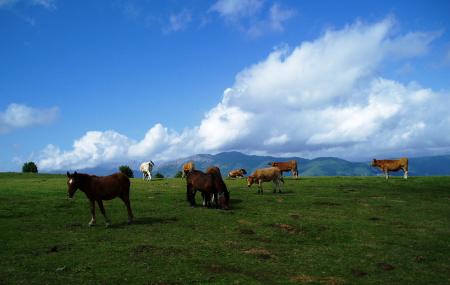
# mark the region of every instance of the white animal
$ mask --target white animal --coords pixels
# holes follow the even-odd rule
[[[143,180],[148,179],[146,180],[150,180],[152,179],[151,174],[154,164],[151,160],[148,162],[143,162],[140,166],[140,170],[143,174]]]

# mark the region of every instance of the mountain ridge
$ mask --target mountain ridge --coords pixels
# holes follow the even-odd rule
[[[352,162],[341,158],[333,157],[320,157],[312,159],[307,159],[293,156],[291,157],[285,157],[250,155],[235,151],[217,153],[215,154],[198,154],[159,163],[157,161],[152,173],[156,174],[158,171],[166,177],[173,177],[181,168],[183,164],[188,161],[194,161],[196,168],[204,171],[208,167],[214,165],[220,168],[223,176],[227,176],[228,172],[233,169],[244,168],[250,175],[256,168],[268,167],[268,163],[272,161],[285,161],[293,159],[298,160],[299,176],[371,176],[382,175],[381,171],[376,168],[369,166],[370,162]],[[409,159],[409,176],[417,176],[450,175],[450,155],[441,155],[439,156],[413,157]],[[139,164],[136,160],[122,163],[110,163],[97,167],[81,169],[76,171],[99,175],[107,175],[118,171],[119,165],[129,165],[132,169],[135,177],[143,177],[139,170]],[[401,170],[394,175],[404,175]],[[56,171],[55,173],[65,173],[65,171]],[[286,173],[283,175],[290,175],[290,173]]]

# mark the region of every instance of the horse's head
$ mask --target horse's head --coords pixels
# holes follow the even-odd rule
[[[77,173],[76,171],[72,174],[71,175],[68,171],[67,173],[68,181],[67,179],[68,191],[68,196],[69,198],[73,198],[74,194],[79,187],[79,178]]]
[[[255,181],[255,180],[253,176],[248,176],[247,179],[247,183],[248,187],[249,187],[256,182]]]

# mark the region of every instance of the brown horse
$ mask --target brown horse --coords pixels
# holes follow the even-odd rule
[[[72,175],[67,171],[68,182],[67,180],[69,198],[73,197],[77,189],[79,189],[85,193],[90,202],[91,208],[91,213],[92,217],[89,226],[96,225],[95,206],[96,201],[105,219],[107,228],[110,224],[110,220],[107,216],[103,204],[103,200],[109,200],[118,197],[125,203],[128,211],[128,223],[132,223],[133,216],[130,204],[129,194],[130,190],[130,181],[128,177],[122,173],[117,173],[107,176],[102,177],[91,175],[78,173],[75,171]]]
[[[225,184],[223,182],[222,178],[214,171],[210,171],[210,173],[204,173],[201,171],[196,170],[192,170],[187,173],[186,181],[187,185],[187,200],[193,208],[195,205],[195,195],[197,190],[201,192],[204,199],[204,206],[211,207],[211,198],[217,195],[220,205],[217,202],[216,206],[219,206],[223,209],[228,209],[228,202],[229,194]]]
[[[216,205],[220,205],[224,209],[228,209],[229,205],[230,195],[226,185],[223,179],[219,168],[215,166],[212,166],[208,168],[206,173],[215,174],[216,176],[216,180],[215,180],[217,192],[213,196],[214,202],[215,200]],[[224,190],[220,191],[218,191],[222,189]]]

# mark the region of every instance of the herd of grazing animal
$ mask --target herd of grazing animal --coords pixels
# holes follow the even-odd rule
[[[103,204],[103,200],[109,200],[119,197],[124,203],[127,209],[128,215],[128,223],[132,223],[133,217],[129,196],[130,190],[130,180],[125,174],[117,173],[107,176],[99,176],[77,173],[76,170],[73,174],[67,173],[68,197],[72,198],[77,190],[84,192],[90,203],[91,209],[91,219],[88,226],[92,226],[96,224],[95,204],[97,204],[106,221],[106,226],[110,226],[110,221],[105,211]],[[220,208],[225,210],[229,210],[230,195],[219,168],[214,166],[208,168],[205,173],[195,169],[194,161],[190,161],[182,165],[182,177],[186,179],[186,196],[187,200],[192,207],[196,206],[195,199],[195,195],[198,190],[201,194],[203,199],[203,206]],[[275,189],[272,191],[281,193],[281,181],[284,185],[283,172],[290,171],[295,178],[298,178],[297,160],[291,160],[283,162],[270,162],[271,167],[256,169],[252,174],[247,177],[247,187],[257,183],[258,187],[257,193],[263,194],[262,182],[273,182]],[[408,174],[408,158],[401,158],[396,160],[379,160],[373,159],[371,166],[379,168],[385,175],[386,181],[389,177],[389,172],[393,172],[403,170],[404,174],[403,178],[407,180]],[[151,174],[154,164],[151,160],[140,164],[140,170],[143,175],[143,180],[152,180]],[[243,168],[230,171],[228,175],[229,178],[245,177],[247,173]]]

